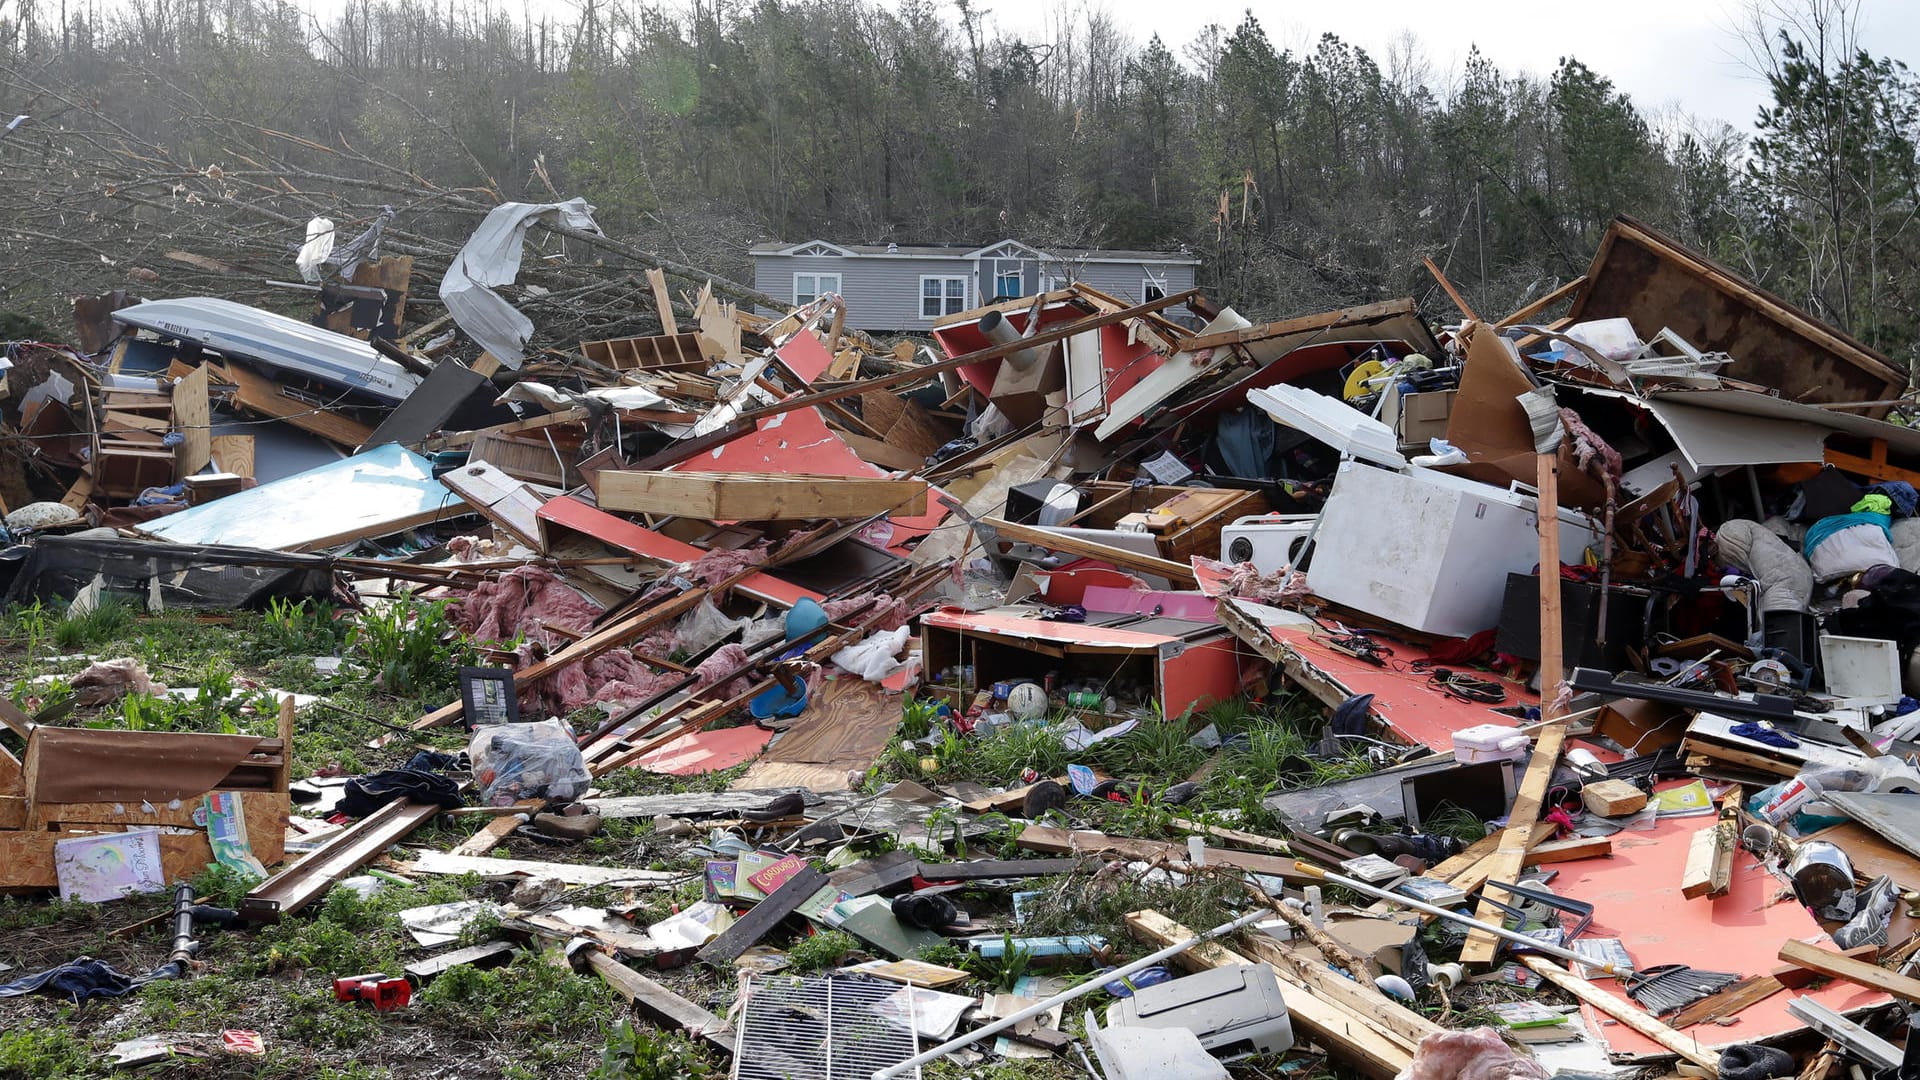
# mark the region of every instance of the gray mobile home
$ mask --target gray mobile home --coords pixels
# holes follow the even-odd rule
[[[827,293],[839,293],[847,303],[849,325],[867,331],[928,332],[938,318],[1003,299],[1036,294],[1078,281],[1123,300],[1135,303],[1192,288],[1199,260],[1188,253],[1092,249],[1041,249],[1010,239],[983,247],[910,245],[842,245],[816,240],[795,244],[768,243],[751,248],[755,289],[799,306]],[[1168,311],[1174,318],[1187,315],[1184,306]]]

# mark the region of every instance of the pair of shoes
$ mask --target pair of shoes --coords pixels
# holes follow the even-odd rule
[[[894,898],[890,907],[896,919],[908,926],[929,930],[941,930],[953,925],[958,913],[956,906],[942,895],[911,893]]]

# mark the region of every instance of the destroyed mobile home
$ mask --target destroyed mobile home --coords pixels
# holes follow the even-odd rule
[[[159,915],[114,932],[138,968],[81,955],[14,969],[0,994],[82,1003],[208,976],[240,941],[313,918],[330,897],[457,878],[486,892],[392,914],[412,935],[403,971],[303,970],[334,1007],[400,1025],[439,979],[548,950],[739,1077],[896,1078],[937,1064],[1057,1058],[1108,1077],[1220,1077],[1246,1056],[1383,1078],[1496,1074],[1907,1075],[1905,1008],[1920,1002],[1920,702],[1907,695],[1920,624],[1920,435],[1887,419],[1908,382],[1885,358],[1629,219],[1614,223],[1586,275],[1508,317],[1435,326],[1408,299],[1257,324],[1195,289],[1133,303],[1080,284],[937,319],[929,346],[889,352],[851,330],[837,296],[771,318],[692,292],[685,324],[656,277],[661,333],[527,353],[530,325],[501,297],[531,219],[592,227],[579,201],[495,210],[440,287],[453,326],[485,352],[468,361],[404,323],[405,259],[362,263],[349,279],[369,302],[307,323],[204,297],[83,301],[73,345],[13,344],[2,415],[44,500],[11,508],[8,600],[38,610],[337,610],[339,623],[431,630],[444,702],[359,749],[360,769],[322,769],[297,751],[305,733],[349,722],[325,694],[265,693],[237,709],[258,734],[132,722],[170,693],[134,657],[68,656],[0,703],[0,889],[95,903],[157,892]],[[582,858],[597,833],[618,822],[648,827],[648,858]],[[418,673],[368,652],[329,664],[389,689]],[[228,909],[195,892],[210,863],[243,881]],[[637,775],[729,781],[624,794]],[[1286,717],[1305,737],[1283,745],[1246,719]],[[227,1031],[242,1048],[294,1035]],[[199,687],[207,718],[229,687]]]

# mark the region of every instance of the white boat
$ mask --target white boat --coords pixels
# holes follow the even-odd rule
[[[357,391],[386,404],[403,402],[421,382],[420,377],[380,354],[367,342],[254,307],[212,297],[188,297],[139,303],[111,313],[117,322],[219,353],[223,357],[251,364],[273,374],[297,376],[338,388]]]

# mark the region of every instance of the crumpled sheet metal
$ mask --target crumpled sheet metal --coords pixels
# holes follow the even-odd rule
[[[534,325],[495,290],[517,280],[527,231],[539,219],[552,219],[567,227],[599,233],[591,205],[578,198],[545,204],[505,203],[493,208],[450,264],[438,292],[458,327],[507,368],[517,369],[524,358],[524,349]]]

